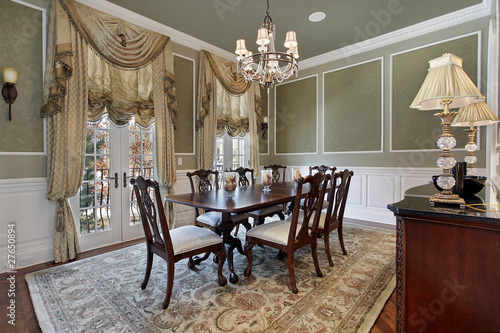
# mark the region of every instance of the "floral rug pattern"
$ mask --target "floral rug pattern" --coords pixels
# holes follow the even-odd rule
[[[238,283],[220,287],[217,283],[216,264],[210,259],[189,270],[186,259],[176,264],[173,293],[169,307],[164,311],[161,306],[165,296],[166,284],[166,265],[164,260],[155,256],[150,280],[145,290],[140,289],[146,265],[145,245],[141,244],[35,273],[26,276],[38,321],[44,332],[356,332],[381,294],[388,286],[395,273],[395,232],[344,223],[344,239],[348,255],[342,255],[336,231],[332,232],[330,243],[335,267],[329,267],[324,250],[323,239],[318,240],[318,255],[323,277],[316,277],[309,246],[298,250],[295,255],[295,272],[299,294],[293,294],[290,289],[286,260],[277,260],[277,251],[271,248],[257,246],[253,248],[254,263],[251,277],[244,277],[243,272],[247,264],[246,258],[235,251],[235,267],[240,279]],[[228,278],[227,264],[222,273]],[[244,238],[244,232],[240,232],[240,237]]]

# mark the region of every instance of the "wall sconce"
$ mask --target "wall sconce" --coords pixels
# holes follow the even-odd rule
[[[15,69],[7,67],[2,67],[4,84],[2,91],[2,95],[4,99],[9,105],[9,121],[11,121],[11,106],[15,101],[18,95],[15,85],[17,82],[19,71]]]
[[[268,116],[265,116],[262,118],[261,125],[260,129],[262,134],[262,139],[265,140],[267,139],[268,123]]]

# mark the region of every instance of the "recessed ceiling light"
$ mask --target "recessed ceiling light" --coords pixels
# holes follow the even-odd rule
[[[323,12],[314,12],[316,13],[312,13],[309,17],[309,20],[312,22],[319,22],[323,20],[326,16],[327,15]]]

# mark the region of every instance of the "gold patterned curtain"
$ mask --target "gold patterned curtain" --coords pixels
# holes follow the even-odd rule
[[[137,124],[145,128],[150,127],[154,121],[153,82],[153,72],[151,64],[137,70],[123,70],[111,65],[106,61],[97,55],[89,48],[88,55],[88,70],[89,110],[88,121],[98,122],[106,112],[111,121],[119,127],[128,125],[133,116]]]
[[[151,124],[154,115],[158,124],[156,141],[158,180],[165,192],[172,193],[176,170],[173,154],[173,122],[176,112],[176,106],[171,44],[168,37],[147,30],[94,10],[72,0],[52,0],[50,17],[43,105],[41,115],[47,118],[48,137],[47,150],[47,199],[56,201],[56,214],[54,232],[54,257],[56,263],[72,259],[80,251],[74,218],[67,199],[77,193],[82,181],[85,153],[85,131],[90,98],[92,104],[90,118],[101,117],[104,107],[109,107],[111,119],[123,124],[133,114],[139,119],[139,123],[146,127]],[[116,97],[127,88],[117,88],[114,83],[122,81],[133,78],[137,81],[131,85],[138,88],[132,93],[133,101]],[[170,226],[174,223],[173,211],[169,210]],[[146,91],[138,85],[148,81]],[[110,84],[98,86],[108,80]],[[93,53],[89,58],[89,46]],[[93,75],[89,79],[89,67]],[[118,73],[124,75],[116,80]],[[100,61],[95,60],[94,54],[98,56]]]
[[[245,81],[243,77],[237,73],[236,63],[214,55],[207,51],[200,51],[200,66],[198,86],[198,105],[199,105],[197,122],[198,140],[198,168],[212,169],[215,153],[215,141],[217,135],[221,136],[226,132],[231,136],[250,134],[251,138],[251,167],[258,171],[259,163],[258,122],[261,116],[260,89],[258,85],[251,85]]]

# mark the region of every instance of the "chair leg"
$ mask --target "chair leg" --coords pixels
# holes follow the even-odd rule
[[[244,247],[244,251],[248,261],[248,267],[245,269],[244,274],[246,277],[251,276],[252,264],[252,258],[251,251],[254,246],[254,244],[252,244],[246,243]]]
[[[226,258],[226,253],[224,247],[221,248],[221,249],[216,252],[214,252],[218,259],[218,282],[220,286],[224,286],[227,284],[227,280],[225,276],[222,273],[223,266]]]
[[[239,230],[239,228],[240,224],[237,224],[234,230],[235,232],[234,233],[234,237],[237,237]]]
[[[333,267],[334,265],[331,257],[329,239],[329,234],[328,231],[330,230],[325,228],[324,231],[323,236],[324,240],[325,248],[326,255],[330,266]]]
[[[341,224],[338,229],[338,233],[339,239],[343,254],[346,255],[348,254],[345,248],[343,240],[343,229]]]
[[[167,272],[168,275],[167,280],[167,286],[166,295],[163,304],[163,309],[165,309],[168,307],[172,293],[174,278],[175,263],[173,262],[167,262],[168,269]]]
[[[193,261],[195,264],[199,264],[203,261],[209,258],[209,257],[211,253],[212,252],[206,252],[203,257],[201,257],[197,256],[193,257]],[[191,268],[189,265],[189,261],[187,266]]]
[[[298,290],[296,284],[294,272],[294,253],[292,252],[287,254],[287,264],[289,273],[291,288],[292,293],[297,294],[298,292]]]
[[[318,277],[322,277],[323,275],[320,269],[318,260],[317,249],[317,241],[313,241],[315,242],[311,243],[311,250],[313,258],[313,261],[315,266],[316,274]]]
[[[258,226],[259,225],[264,224],[265,220],[265,218],[261,218],[257,219],[254,219],[254,227]]]
[[[277,255],[277,259],[279,260],[283,260],[286,256],[286,252],[285,252],[281,250],[280,249]]]
[[[153,259],[153,254],[148,248],[147,258],[147,262],[145,276],[143,281],[141,285],[141,289],[143,290],[145,289],[147,285],[149,280],[152,267]]]
[[[195,267],[195,263],[193,259],[193,257],[189,257],[187,266],[191,269]]]

